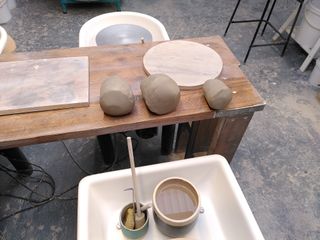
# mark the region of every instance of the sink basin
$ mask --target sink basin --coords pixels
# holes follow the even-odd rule
[[[219,155],[211,155],[200,157],[141,167],[136,168],[137,177],[140,185],[140,198],[143,203],[151,203],[153,190],[160,181],[168,177],[176,176],[184,178],[192,182],[199,192],[204,213],[200,214],[194,227],[185,237],[189,239],[212,239],[233,240],[244,239],[248,240],[255,239],[264,239],[259,227],[252,213],[232,171],[228,163],[225,158]],[[130,169],[121,170],[88,176],[81,180],[79,185],[78,202],[78,219],[77,234],[78,240],[109,240],[126,239],[117,227],[121,208],[131,201],[131,191],[122,191],[132,186]],[[155,224],[152,214],[152,209],[149,209],[150,216],[149,229],[143,239],[150,239],[155,240],[168,239],[168,237],[159,232]]]

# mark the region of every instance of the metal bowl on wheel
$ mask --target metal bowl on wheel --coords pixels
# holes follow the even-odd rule
[[[170,237],[178,237],[183,236],[190,231],[195,224],[197,219],[200,212],[200,196],[197,190],[194,185],[185,179],[177,177],[172,177],[163,180],[154,189],[152,202],[153,208],[153,213],[157,228],[164,234]]]

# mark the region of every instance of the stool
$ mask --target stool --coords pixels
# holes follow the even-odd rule
[[[242,0],[238,0],[236,6],[228,23],[227,27],[224,34],[225,37],[227,33],[231,24],[234,23],[239,23],[258,22],[258,25],[255,31],[254,35],[252,39],[244,60],[245,64],[247,60],[251,50],[254,47],[265,46],[280,45],[284,45],[284,46],[281,53],[281,57],[283,56],[290,40],[294,27],[296,23],[302,7],[304,0],[296,0],[299,2],[299,6],[295,16],[289,33],[287,37],[284,37],[282,33],[279,32],[277,28],[272,25],[269,21],[273,10],[277,1],[278,0],[273,0],[271,7],[268,14],[267,13],[269,7],[272,0],[266,0],[266,4],[265,5],[261,16],[260,19],[256,19],[242,20],[235,21],[233,20],[238,8],[241,1]],[[264,23],[263,30],[262,28],[261,37],[264,33],[267,25],[271,27],[280,37],[283,41],[281,42],[262,44],[255,44],[255,41],[259,31],[262,24],[263,23]],[[267,17],[265,20],[266,13]]]

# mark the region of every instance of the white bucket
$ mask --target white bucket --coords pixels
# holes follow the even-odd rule
[[[9,9],[7,4],[7,0],[0,0],[0,24],[8,22],[11,18],[11,16],[10,9]]]
[[[310,49],[311,50],[317,41],[320,37],[320,1],[318,0],[312,0],[307,3],[307,4],[305,8],[304,15],[299,29],[297,32],[296,37],[296,41],[302,46],[306,49]]]
[[[318,87],[320,87],[320,59],[317,59],[316,64],[309,78],[309,81],[311,85]]]

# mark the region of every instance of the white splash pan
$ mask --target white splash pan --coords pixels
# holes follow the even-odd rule
[[[211,155],[200,157],[165,163],[135,168],[140,186],[140,194],[142,203],[151,203],[153,190],[158,182],[168,177],[176,176],[185,178],[194,184],[200,193],[201,197],[201,204],[204,209],[204,213],[200,214],[195,226],[185,237],[189,239],[206,239],[235,240],[244,239],[249,240],[264,239],[259,227],[254,217],[231,169],[225,158],[219,155]],[[81,180],[79,185],[78,200],[78,219],[77,234],[78,240],[109,240],[126,239],[117,227],[120,209],[131,201],[131,192],[122,190],[132,186],[131,175],[130,169],[121,170],[88,176]],[[149,229],[143,239],[158,240],[169,239],[159,232],[155,225],[152,213],[152,209],[148,209],[150,218]]]

